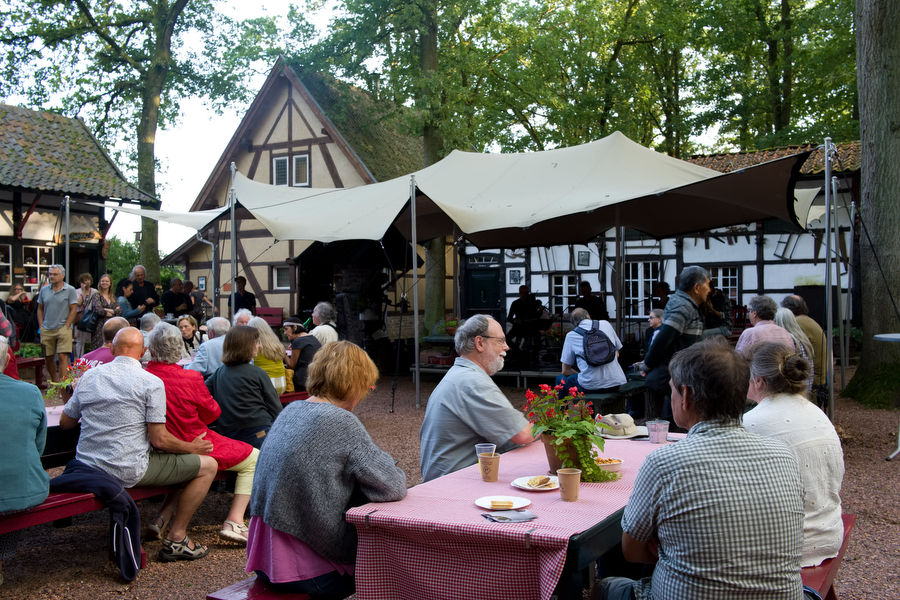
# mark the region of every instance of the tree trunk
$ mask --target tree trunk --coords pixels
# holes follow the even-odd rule
[[[900,303],[900,184],[900,105],[896,102],[900,94],[900,4],[892,0],[856,0],[857,62],[861,134],[861,213],[868,235],[863,231],[860,237],[863,330],[865,335],[860,365],[853,382],[852,396],[861,402],[900,405],[900,389],[885,384],[887,376],[900,370],[900,351],[897,344],[873,341],[874,334],[900,331],[900,320],[889,297],[889,289],[895,302]],[[875,261],[876,252],[880,267]]]

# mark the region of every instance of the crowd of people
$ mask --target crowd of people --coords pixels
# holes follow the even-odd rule
[[[79,353],[71,330],[80,310],[100,315],[83,359],[88,365],[60,415],[60,428],[81,427],[75,458],[63,474],[87,475],[86,492],[97,478],[122,487],[180,484],[144,528],[146,538],[161,539],[160,561],[197,560],[211,551],[188,537],[189,522],[221,470],[236,473],[232,502],[218,533],[223,539],[247,545],[247,569],[276,590],[339,598],[353,594],[357,531],[342,518],[346,508],[368,502],[395,501],[406,496],[406,475],[373,441],[353,411],[375,386],[379,371],[363,349],[338,337],[334,307],[324,301],[314,307],[311,332],[294,316],[282,324],[290,352],[263,318],[253,316],[255,299],[240,282],[232,320],[215,316],[200,326],[195,314],[205,298],[176,278],[160,299],[141,265],[113,289],[111,277],[79,277],[79,290],[65,284],[63,267],[50,266],[50,283],[37,295],[41,336],[52,378],[65,374],[71,352]],[[651,452],[641,468],[622,519],[622,545],[601,560],[601,567],[629,562],[654,564],[653,572],[606,569],[593,598],[738,597],[749,591],[761,598],[803,598],[799,569],[837,555],[842,539],[840,488],[843,476],[842,449],[834,427],[816,403],[825,384],[822,334],[799,296],[785,298],[780,309],[770,297],[758,296],[749,301],[750,324],[733,349],[723,337],[731,333],[731,303],[700,266],[683,269],[675,291],[650,312],[642,371],[649,387],[665,395],[665,414],[688,434],[685,440]],[[474,444],[492,442],[500,453],[535,441],[530,424],[493,381],[510,349],[503,326],[488,315],[474,315],[460,324],[453,339],[458,358],[429,397],[420,432],[420,468],[425,482],[475,464]],[[0,513],[23,510],[44,500],[52,483],[40,464],[48,421],[37,387],[0,374],[0,439],[0,477],[19,484],[0,495]],[[623,344],[587,285],[562,345],[560,381],[587,393],[613,391],[627,379],[616,357]],[[606,340],[610,357],[597,364],[584,341],[589,332]],[[0,561],[13,555],[18,534],[0,536]],[[515,314],[539,317],[526,287]],[[309,397],[283,407],[279,395],[292,386]],[[153,313],[158,304],[175,317],[172,324]],[[6,338],[0,336],[0,368],[9,355]],[[19,290],[11,302],[27,300]]]

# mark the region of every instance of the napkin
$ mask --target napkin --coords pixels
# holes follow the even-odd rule
[[[482,513],[483,517],[492,522],[503,523],[525,522],[536,519],[538,517],[525,508],[520,510],[513,510],[499,511],[488,513]]]

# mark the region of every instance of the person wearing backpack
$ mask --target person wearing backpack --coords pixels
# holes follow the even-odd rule
[[[586,393],[605,393],[614,392],[628,380],[617,360],[618,351],[622,348],[622,344],[609,322],[605,320],[592,320],[587,310],[583,308],[576,308],[571,314],[570,319],[575,329],[566,334],[561,357],[562,373],[556,380],[557,385],[563,382],[565,390],[575,386],[580,391]]]

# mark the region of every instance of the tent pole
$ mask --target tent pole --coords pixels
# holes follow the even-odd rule
[[[415,175],[410,175],[410,205],[411,227],[412,251],[413,255],[412,259],[413,285],[413,311],[415,382],[416,409],[420,408],[420,372],[419,357],[420,351],[419,347],[418,300],[418,283],[417,238],[416,218]]]
[[[69,271],[70,267],[70,204],[71,200],[69,195],[64,196],[65,208],[65,221],[66,229],[65,252],[65,260],[66,278],[69,282],[73,281],[72,276]]]
[[[838,286],[837,307],[839,335],[839,341],[841,352],[840,371],[841,375],[842,389],[846,386],[845,368],[847,355],[844,340],[845,329],[843,317],[842,300],[843,291],[841,279],[841,260],[835,262],[837,286]],[[840,236],[839,219],[837,206],[837,202],[838,179],[834,175],[831,180],[832,188],[832,197],[834,201],[834,212],[833,216],[834,232],[834,243],[836,251],[840,252]]]
[[[826,354],[826,373],[828,389],[828,402],[826,411],[830,420],[834,421],[834,378],[832,320],[832,250],[831,246],[832,208],[831,188],[829,184],[832,177],[832,139],[828,136],[825,140],[825,164],[826,222],[825,227],[826,247],[825,306],[826,314],[825,318]]]
[[[230,221],[231,261],[231,286],[230,301],[229,305],[232,319],[235,312],[235,296],[236,286],[235,279],[237,275],[236,229],[235,206],[234,177],[235,179],[236,166],[233,161],[230,168],[231,178],[229,195],[230,199]]]

